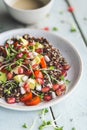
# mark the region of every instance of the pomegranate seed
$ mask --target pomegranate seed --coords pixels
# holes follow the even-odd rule
[[[30,62],[29,60],[25,59],[24,61],[27,66]]]
[[[70,65],[64,65],[63,68],[65,70],[69,70],[70,69]]]
[[[22,67],[19,67],[18,69],[18,73],[21,74],[23,74],[24,70]]]
[[[34,42],[30,42],[29,45],[30,46],[34,46],[36,44]]]
[[[14,104],[16,101],[17,100],[13,97],[9,97],[11,98],[7,98],[7,103],[10,104]]]
[[[2,62],[0,62],[0,68],[2,66]]]
[[[61,96],[62,94],[62,93],[61,89],[60,89],[56,90],[56,92],[57,96]]]
[[[10,80],[13,78],[13,75],[10,71],[7,75],[7,79]]]
[[[31,67],[34,69],[36,69],[38,66],[38,64],[35,64]]]
[[[19,50],[23,47],[20,45],[19,45],[15,48],[18,50]]]
[[[25,70],[25,75],[30,76],[32,75],[32,71],[31,70],[27,70],[26,72]]]
[[[8,49],[9,45],[8,42],[7,44],[6,42],[5,47],[7,47]]]
[[[74,7],[71,7],[71,5],[68,9],[68,11],[72,13],[73,11],[74,13]]]
[[[50,89],[48,86],[47,87],[43,87],[41,91],[44,93],[48,92]]]
[[[27,57],[30,58],[32,57],[32,52],[28,52],[30,53],[26,53]]]
[[[59,84],[55,84],[54,86],[53,84],[53,89],[54,91],[58,89],[59,88]]]
[[[45,27],[44,29],[45,31],[49,31],[50,30],[49,27]]]
[[[17,58],[22,58],[23,54],[24,53],[19,53],[17,56]]]
[[[43,85],[44,84],[44,80],[41,78],[36,78],[36,80],[39,84]]]
[[[45,101],[49,101],[52,100],[52,96],[50,95],[45,95],[44,98]]]
[[[15,42],[14,45],[14,47],[17,47],[19,43],[17,42]]]
[[[60,85],[61,92],[62,91],[66,91],[66,86],[67,85],[64,84]]]
[[[66,71],[62,71],[62,74],[61,75],[65,77],[67,76],[67,72]]]
[[[26,92],[30,92],[30,88],[28,83],[25,83],[23,87],[24,88]]]
[[[36,52],[40,54],[44,53],[43,52],[43,49],[41,48],[37,49],[36,48]]]

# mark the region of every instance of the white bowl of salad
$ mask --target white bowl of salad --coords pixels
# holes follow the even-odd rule
[[[77,52],[69,43],[69,42],[60,37],[55,35],[41,30],[19,29],[15,30],[9,31],[2,33],[0,39],[1,42],[0,47],[0,105],[7,108],[18,110],[35,110],[50,106],[59,102],[70,94],[75,87],[81,75],[82,66],[81,65],[81,61],[79,56]]]

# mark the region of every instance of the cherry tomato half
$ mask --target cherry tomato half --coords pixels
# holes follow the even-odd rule
[[[25,105],[29,106],[33,106],[38,104],[42,101],[41,100],[39,96],[35,96],[35,97],[30,100],[31,101],[27,101],[26,100]]]
[[[21,97],[20,101],[21,99],[21,102],[25,102],[32,99],[33,95],[32,96],[32,92],[30,92],[25,94]]]

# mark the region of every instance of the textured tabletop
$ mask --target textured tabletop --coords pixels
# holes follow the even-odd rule
[[[80,55],[82,60],[83,66],[83,71],[82,76],[78,84],[76,89],[72,95],[71,95],[66,99],[60,103],[48,108],[49,112],[47,113],[45,118],[48,120],[53,120],[57,118],[59,115],[59,119],[55,122],[59,127],[63,126],[63,130],[87,130],[87,57],[87,30],[87,1],[85,0],[81,1],[77,0],[54,0],[54,3],[52,8],[50,12],[45,18],[44,20],[34,25],[25,25],[17,22],[13,19],[10,16],[7,12],[7,11],[3,3],[3,0],[0,0],[0,33],[11,29],[20,28],[28,28],[43,29],[47,28],[52,32],[65,38],[72,42],[73,46],[76,48]],[[30,127],[33,121],[36,117],[36,122],[34,128],[31,129],[34,130],[38,130],[38,128],[41,122],[38,116],[39,115],[39,111],[29,112],[23,112],[10,110],[0,107],[0,130],[24,130],[25,128],[21,127],[25,122],[29,127],[25,130],[29,130]],[[73,13],[68,11],[69,6],[72,6],[74,9]],[[55,130],[51,127],[47,128],[46,129],[46,130],[50,129],[51,130]],[[75,30],[74,32],[71,31],[73,26],[74,26]],[[74,128],[76,129],[71,129]]]

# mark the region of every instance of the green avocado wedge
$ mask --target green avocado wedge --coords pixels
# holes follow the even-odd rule
[[[0,82],[6,82],[7,81],[7,77],[5,73],[1,72],[0,73]]]

